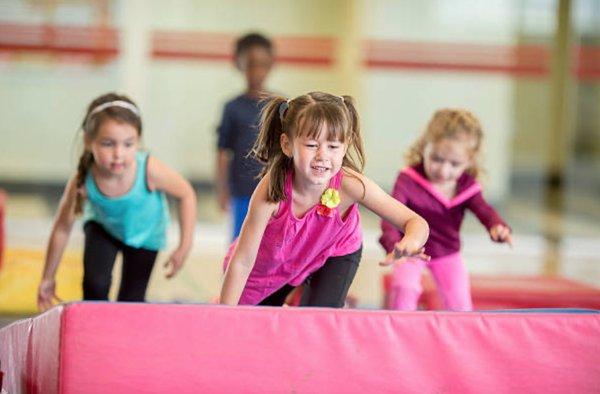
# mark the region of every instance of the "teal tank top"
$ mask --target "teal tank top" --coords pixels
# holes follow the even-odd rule
[[[84,223],[88,221],[94,221],[101,225],[107,232],[127,245],[136,248],[143,248],[153,250],[158,250],[164,248],[166,241],[166,232],[169,221],[169,214],[167,202],[164,192],[156,191],[149,191],[146,182],[146,172],[148,156],[148,152],[138,152],[136,156],[137,168],[134,183],[130,190],[125,194],[117,197],[108,197],[99,190],[90,170],[87,175],[85,181],[87,196],[84,206]]]

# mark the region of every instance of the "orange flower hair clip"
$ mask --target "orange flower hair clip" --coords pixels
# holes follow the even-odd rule
[[[323,193],[321,197],[320,204],[317,208],[317,214],[328,217],[332,217],[334,210],[340,203],[340,196],[338,190],[331,188],[327,188]]]

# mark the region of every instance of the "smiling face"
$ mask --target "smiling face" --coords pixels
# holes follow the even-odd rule
[[[96,134],[90,141],[86,141],[86,148],[90,150],[94,157],[94,161],[100,170],[111,175],[121,175],[127,171],[133,165],[139,145],[139,134],[137,129],[130,124],[117,121],[108,117],[101,123]]]
[[[291,141],[285,133],[281,135],[281,146],[283,151],[286,156],[293,158],[294,167],[296,176],[300,181],[305,182],[309,185],[328,185],[330,180],[341,168],[347,149],[347,144],[335,139],[329,140],[327,125],[323,123],[319,132],[314,136],[303,135],[296,137]]]
[[[428,142],[423,151],[423,163],[426,176],[433,184],[446,184],[456,182],[463,173],[472,163],[472,148],[469,140],[465,138],[456,139],[454,138],[443,138],[435,142]]]

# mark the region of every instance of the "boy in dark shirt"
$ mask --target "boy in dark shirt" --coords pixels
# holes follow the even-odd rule
[[[258,182],[257,176],[261,168],[260,163],[248,155],[252,148],[258,134],[258,124],[262,107],[260,96],[264,88],[264,84],[273,64],[274,58],[274,52],[272,42],[267,38],[257,33],[250,33],[238,39],[235,46],[234,60],[237,68],[245,74],[247,88],[245,92],[226,103],[224,108],[221,122],[218,128],[218,138],[216,172],[216,188],[219,205],[222,210],[231,213],[233,221],[233,239],[237,237],[247,212],[250,198]]]

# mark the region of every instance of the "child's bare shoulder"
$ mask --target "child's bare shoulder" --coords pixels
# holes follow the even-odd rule
[[[341,186],[342,192],[351,198],[356,201],[362,200],[364,197],[368,180],[364,175],[348,167],[343,167],[342,170],[344,175],[342,179]]]
[[[271,183],[269,174],[267,173],[259,182],[252,195],[251,200],[251,205],[255,206],[260,209],[265,211],[272,215],[277,211],[279,206],[279,202],[275,202],[269,201],[269,193],[270,183]]]

